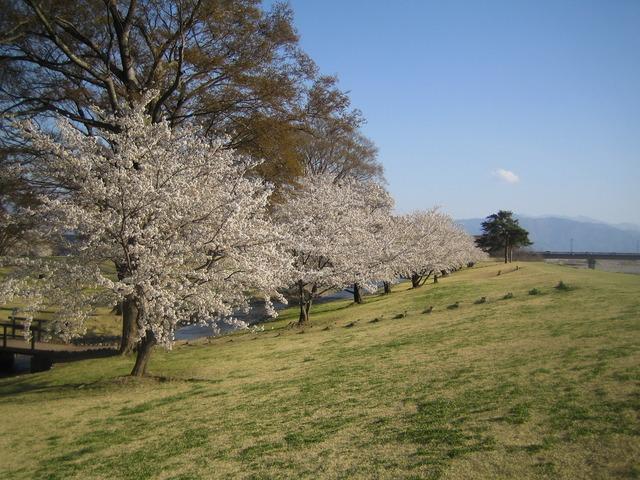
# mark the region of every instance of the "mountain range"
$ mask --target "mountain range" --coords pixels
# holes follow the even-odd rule
[[[610,252],[625,253],[640,253],[640,225],[630,224],[621,224],[615,225],[584,218],[573,218],[554,216],[535,217],[515,214],[521,226],[529,232],[529,238],[534,243],[530,248],[531,250],[540,251]],[[484,219],[478,218],[456,220],[469,234],[476,235],[481,234],[481,224]]]

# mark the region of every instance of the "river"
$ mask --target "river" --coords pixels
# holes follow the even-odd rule
[[[176,331],[175,338],[177,340],[187,341],[202,338],[215,336],[213,326],[195,324],[183,326]],[[267,320],[270,318],[266,313],[263,303],[257,303],[252,306],[248,313],[239,312],[234,315],[234,317],[245,322],[250,325],[258,324]],[[315,301],[316,304],[334,300],[341,300],[353,298],[353,295],[345,290],[340,291],[325,295]],[[219,322],[220,335],[232,332],[238,329],[238,327]],[[275,310],[281,310],[292,305],[296,305],[296,299],[293,299],[289,305],[274,302]]]

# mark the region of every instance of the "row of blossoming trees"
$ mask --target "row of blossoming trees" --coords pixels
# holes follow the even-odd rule
[[[361,289],[372,291],[383,281],[387,287],[399,277],[410,278],[415,288],[423,284],[430,275],[452,270],[481,257],[473,242],[450,218],[434,209],[395,217],[392,198],[378,182],[313,172],[272,201],[273,188],[256,174],[256,161],[224,148],[224,139],[213,141],[194,127],[171,128],[166,122],[151,123],[142,104],[118,118],[111,118],[119,130],[89,137],[63,121],[55,137],[25,123],[22,128],[33,149],[46,160],[20,165],[18,174],[56,186],[43,195],[41,207],[34,211],[43,234],[71,238],[78,253],[63,260],[11,259],[12,273],[2,282],[0,304],[20,295],[26,312],[56,306],[54,333],[68,338],[83,334],[85,321],[98,305],[126,302],[136,319],[137,359],[131,375],[144,375],[153,345],[171,347],[178,324],[185,321],[214,322],[248,306],[251,298],[262,297],[273,314],[272,299],[285,301],[282,291],[293,289],[299,302],[301,325],[308,322],[313,299],[332,289],[353,288],[355,302],[361,302]],[[118,280],[100,269],[108,261],[118,265]]]

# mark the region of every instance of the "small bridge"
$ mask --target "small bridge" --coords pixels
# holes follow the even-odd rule
[[[2,329],[2,351],[23,354],[32,354],[36,349],[36,342],[42,342],[43,329],[42,324],[47,320],[37,319],[33,319],[29,328],[31,332],[30,344],[24,340],[24,334],[19,335],[18,330],[23,332],[26,328],[24,324],[17,322],[28,320],[23,317],[17,317],[13,315],[9,317],[9,322],[0,322],[0,326]]]
[[[117,350],[94,345],[81,345],[52,343],[45,341],[46,332],[43,326],[48,321],[43,319],[33,319],[29,327],[31,339],[27,342],[24,335],[26,328],[25,324],[27,318],[10,315],[8,321],[0,322],[2,333],[0,348],[0,370],[11,371],[14,365],[16,355],[26,355],[31,357],[31,371],[35,372],[49,369],[54,362],[61,361],[67,361],[99,356],[106,356],[115,354]]]
[[[640,261],[640,253],[625,253],[603,252],[573,252],[551,251],[546,251],[542,252],[530,252],[533,254],[546,259],[564,259],[587,260],[588,267],[595,270],[596,260],[631,260]]]
[[[610,253],[602,252],[572,252],[550,251],[545,251],[543,252],[531,252],[534,254],[539,255],[545,258],[554,259],[586,259],[591,258],[605,260],[640,260],[640,253],[618,253],[608,252]]]

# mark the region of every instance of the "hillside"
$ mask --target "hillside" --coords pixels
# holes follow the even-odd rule
[[[261,332],[238,334],[196,344],[182,344],[170,352],[155,352],[150,368],[153,378],[138,380],[125,377],[133,360],[119,357],[56,365],[52,371],[0,380],[3,433],[0,437],[0,478],[96,479],[295,478],[453,478],[638,478],[640,451],[640,298],[640,276],[594,272],[538,263],[521,263],[517,272],[496,263],[467,269],[413,291],[399,285],[391,295],[368,297],[361,307],[344,300],[319,306],[312,317],[313,326],[303,331],[286,327],[296,314],[291,309]],[[568,291],[553,289],[560,279],[571,287]],[[435,307],[430,315],[421,313],[428,306]],[[530,289],[539,288],[540,295],[528,295]],[[473,303],[484,296],[487,303]],[[514,298],[501,298],[510,291]],[[459,301],[459,308],[446,308]]]
[[[531,239],[534,243],[531,248],[537,251],[569,251],[571,247],[571,239],[573,239],[573,251],[636,253],[640,243],[640,231],[632,229],[632,225],[616,226],[594,221],[582,221],[573,219],[556,217],[531,217],[520,215],[515,215],[523,227],[529,231]],[[456,221],[463,226],[468,233],[475,235],[481,233],[481,223],[483,219],[475,218]]]

